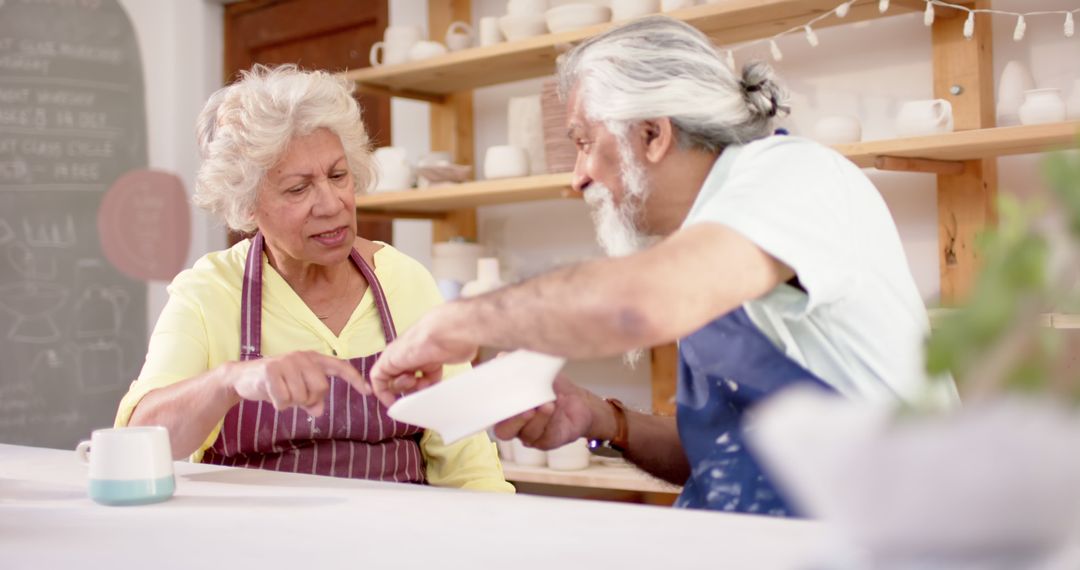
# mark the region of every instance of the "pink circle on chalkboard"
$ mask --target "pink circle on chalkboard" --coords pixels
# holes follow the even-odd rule
[[[101,245],[107,259],[118,270],[135,279],[169,281],[184,268],[188,253],[190,238],[190,212],[187,202],[187,196],[180,178],[171,173],[148,170],[132,170],[120,177],[107,191],[98,212],[98,230]]]

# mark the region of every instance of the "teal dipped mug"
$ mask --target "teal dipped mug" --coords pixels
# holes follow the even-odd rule
[[[75,451],[80,459],[89,466],[88,480],[88,492],[91,499],[101,504],[115,506],[150,504],[166,500],[174,494],[175,486],[171,448],[167,429],[158,426],[99,429],[92,432],[91,440],[80,442]]]

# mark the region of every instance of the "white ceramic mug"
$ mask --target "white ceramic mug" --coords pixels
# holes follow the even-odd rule
[[[411,25],[396,25],[387,27],[384,32],[383,39],[386,43],[403,44],[411,45],[423,39],[424,35],[423,31],[419,26]]]
[[[403,63],[409,61],[410,51],[415,43],[390,43],[383,41],[373,44],[369,54],[369,61],[372,66],[393,65]]]
[[[903,137],[923,136],[949,132],[953,130],[953,120],[951,103],[944,99],[910,101],[903,104],[898,115],[896,125],[898,134]]]
[[[591,454],[588,448],[587,440],[582,437],[568,444],[547,452],[547,464],[550,469],[565,471],[586,469],[589,465]]]
[[[447,54],[447,47],[438,42],[432,41],[420,41],[413,45],[409,51],[409,61],[416,61]]]
[[[472,44],[473,30],[467,23],[460,21],[455,21],[449,25],[444,39],[448,48],[451,52],[458,51],[469,48]]]
[[[814,130],[815,139],[821,143],[829,145],[860,142],[861,138],[861,124],[858,118],[851,116],[839,115],[824,117],[816,122]]]
[[[485,155],[484,166],[484,174],[486,179],[507,178],[525,176],[529,174],[529,162],[526,150],[520,147],[511,145],[497,145],[488,148]]]
[[[481,46],[488,46],[497,44],[502,41],[502,33],[499,26],[499,22],[497,17],[482,17],[479,22],[479,40]]]
[[[92,432],[91,440],[79,442],[75,452],[83,462],[89,464],[89,495],[92,500],[105,505],[134,505],[154,503],[166,500],[172,496],[175,490],[172,454],[167,429],[158,426],[99,429]]]
[[[506,13],[511,16],[534,15],[541,15],[545,13],[548,8],[548,4],[547,0],[508,0]]]
[[[690,7],[696,4],[695,0],[661,0],[661,7],[664,12],[672,11]]]
[[[377,148],[373,154],[374,161],[378,174],[378,181],[374,189],[375,191],[400,190],[411,188],[413,183],[413,170],[407,159],[407,151],[401,147],[388,146]]]
[[[639,17],[658,12],[660,8],[659,0],[611,0],[612,20],[615,21],[626,20]]]

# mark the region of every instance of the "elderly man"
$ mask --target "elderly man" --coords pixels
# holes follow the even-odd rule
[[[437,381],[443,364],[468,360],[480,346],[529,349],[574,358],[601,357],[678,340],[680,361],[676,419],[630,411],[613,399],[606,401],[560,378],[556,385],[558,400],[497,425],[499,436],[517,436],[534,447],[551,448],[583,436],[605,441],[641,468],[668,481],[685,484],[678,506],[784,516],[792,510],[743,446],[740,419],[751,406],[788,385],[805,384],[863,400],[908,400],[931,397],[948,404],[956,397],[951,381],[931,385],[922,370],[921,343],[929,324],[890,214],[874,186],[857,167],[829,148],[797,137],[772,136],[772,118],[785,110],[783,93],[767,65],[751,63],[737,77],[702,33],[671,18],[653,17],[616,28],[573,49],[559,64],[561,90],[568,103],[570,136],[579,148],[572,184],[592,207],[600,241],[612,257],[567,267],[477,298],[438,307],[385,350],[371,373],[372,389],[385,401]]]

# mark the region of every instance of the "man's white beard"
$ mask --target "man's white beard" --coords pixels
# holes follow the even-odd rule
[[[607,187],[596,182],[591,183],[584,193],[584,198],[590,208],[599,244],[610,257],[619,257],[636,253],[649,245],[653,240],[639,229],[644,203],[649,193],[649,189],[645,182],[643,170],[633,157],[628,144],[624,144],[620,141],[619,148],[622,164],[622,180],[624,191],[624,197],[619,207],[614,204],[611,192]],[[644,350],[640,348],[626,352],[622,360],[633,369],[642,357]]]

